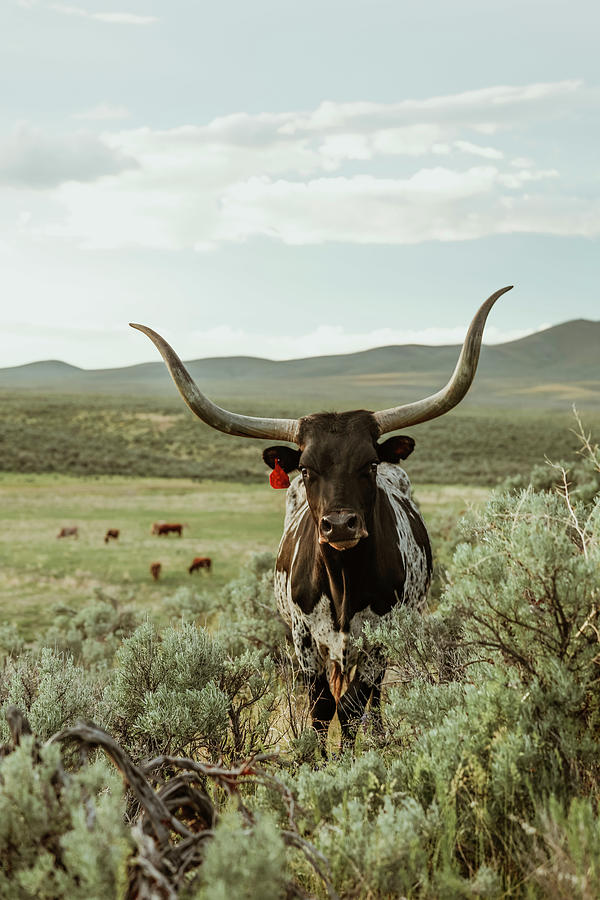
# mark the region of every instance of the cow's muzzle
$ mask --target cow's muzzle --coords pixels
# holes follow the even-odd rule
[[[327,514],[322,517],[319,524],[319,543],[327,543],[335,549],[340,550],[350,549],[356,546],[360,539],[368,536],[362,516],[351,510],[339,510]]]

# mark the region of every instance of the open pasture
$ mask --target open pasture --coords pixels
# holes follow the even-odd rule
[[[234,577],[253,553],[276,550],[282,528],[286,492],[271,490],[266,479],[262,485],[234,482],[195,482],[187,479],[129,478],[110,475],[88,479],[59,475],[0,474],[0,505],[3,511],[3,527],[0,533],[0,599],[3,621],[16,624],[26,640],[51,623],[53,606],[60,605],[77,608],[90,600],[97,589],[121,601],[130,602],[160,619],[165,599],[183,586],[215,593]],[[437,545],[469,504],[481,504],[489,493],[485,487],[467,486],[418,485],[416,493]],[[151,523],[161,520],[186,523],[182,537],[150,535]],[[214,570],[189,575],[187,570],[194,556],[211,556]],[[79,537],[56,538],[63,526],[78,526]],[[152,562],[162,562],[161,580],[153,582],[148,568]],[[107,528],[119,528],[119,540],[103,543]]]
[[[92,598],[95,589],[158,614],[163,598],[185,585],[215,591],[232,578],[251,553],[272,549],[278,544],[283,501],[265,486],[205,483],[201,485],[182,479],[131,479],[116,477],[85,479],[48,475],[4,475],[0,481],[4,525],[0,538],[0,597],[4,620],[24,626],[26,638],[50,621],[54,604],[76,607]],[[183,537],[150,535],[153,521],[184,522]],[[188,567],[198,554],[213,559],[213,572],[188,575]],[[62,526],[78,526],[79,537],[56,538]],[[162,563],[161,579],[154,583],[148,569],[153,561]],[[119,540],[103,543],[107,528],[119,528]]]
[[[182,478],[264,484],[265,468],[260,455],[264,447],[274,443],[224,435],[200,423],[186,408],[173,387],[171,398],[163,400],[114,396],[41,395],[24,392],[0,393],[0,471],[30,473],[59,473],[82,476],[107,475]],[[540,405],[526,409],[474,406],[468,397],[459,408],[440,418],[406,430],[416,441],[416,448],[405,467],[413,483],[495,485],[505,477],[529,472],[546,454],[554,460],[570,458],[580,445],[571,430],[575,425],[570,401],[565,401],[558,410],[549,410]],[[313,396],[274,404],[267,388],[250,402],[247,398],[216,395],[212,398],[231,409],[254,415],[301,415],[318,409],[384,408],[386,397],[332,395],[326,402]],[[600,421],[597,410],[582,403],[578,408],[586,427],[598,433]]]

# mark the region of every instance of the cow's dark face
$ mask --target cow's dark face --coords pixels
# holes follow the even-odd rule
[[[316,526],[320,543],[327,544],[337,550],[352,549],[362,539],[367,537],[371,528],[376,496],[376,475],[379,462],[396,462],[407,457],[414,448],[414,439],[404,436],[394,436],[381,444],[377,444],[378,428],[372,413],[360,410],[341,414],[331,413],[314,414],[301,419],[298,435],[299,451],[283,446],[270,447],[263,452],[263,459],[273,469],[277,460],[286,473],[298,468],[305,483],[308,504]]]

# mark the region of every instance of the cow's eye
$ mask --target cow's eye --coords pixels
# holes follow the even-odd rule
[[[309,473],[307,468],[305,467],[300,467],[300,472],[303,478],[306,479],[309,477]]]
[[[377,473],[378,468],[378,464],[377,462],[373,462],[370,466],[371,470],[373,473]]]

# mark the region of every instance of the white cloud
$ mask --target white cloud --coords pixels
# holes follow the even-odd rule
[[[82,112],[74,114],[73,118],[84,120],[96,121],[113,120],[119,120],[128,118],[130,114],[127,108],[123,106],[115,105],[105,102],[101,102],[95,106]]]
[[[84,132],[61,136],[54,136],[43,132],[27,123],[21,123],[13,129],[12,133],[0,139],[0,184],[38,189],[52,188],[65,181],[93,181],[104,175],[114,175],[128,168],[135,167],[137,163],[117,148],[110,147],[97,136]]]
[[[59,185],[51,194],[54,209],[46,216],[32,215],[28,233],[66,238],[91,248],[144,247],[211,251],[220,243],[265,236],[293,245],[329,242],[409,244],[430,240],[469,240],[492,234],[528,231],[544,233],[596,235],[600,233],[600,208],[593,191],[582,191],[580,197],[570,197],[556,168],[543,167],[518,152],[521,132],[534,118],[555,117],[586,97],[580,81],[569,81],[516,87],[495,87],[449,96],[387,104],[325,102],[311,112],[236,114],[220,117],[203,126],[189,125],[163,130],[144,128],[107,132],[85,145],[80,137],[52,139],[30,130],[21,141],[27,153],[9,152],[3,179],[12,183]],[[511,152],[472,139],[476,134],[494,134],[511,131]]]
[[[319,152],[324,158],[323,167],[337,169],[343,160],[368,160],[372,158],[373,152],[365,135],[355,134],[334,134],[325,136],[323,141],[319,148]],[[329,167],[327,161],[329,159]]]
[[[93,19],[113,24],[121,24],[144,25],[152,24],[159,21],[157,17],[151,16],[144,16],[128,13],[95,13],[91,15]]]
[[[406,100],[388,104],[365,102],[337,103],[325,100],[315,111],[291,116],[281,129],[287,134],[296,134],[300,132],[350,130],[352,124],[359,130],[378,128],[382,123],[387,127],[425,121],[443,123],[472,124],[484,133],[492,133],[510,122],[545,112],[557,112],[572,105],[574,96],[583,86],[582,80],[567,80],[520,86],[498,86],[420,100]]]
[[[457,149],[466,153],[489,159],[499,160],[503,158],[504,154],[498,149],[491,147],[483,147],[464,140],[455,140],[453,146]]]
[[[520,188],[528,182],[532,182],[550,178],[557,178],[559,175],[558,171],[554,169],[532,171],[528,169],[523,169],[518,172],[509,172],[499,176],[499,182],[508,188],[515,189]]]
[[[80,17],[112,24],[148,25],[153,24],[160,20],[154,16],[142,16],[135,14],[124,12],[113,12],[111,13],[93,12],[74,6],[53,3],[47,5],[53,10],[61,14]]]
[[[534,164],[532,159],[528,157],[517,157],[511,160],[511,165],[517,168],[531,168]]]
[[[223,240],[243,240],[254,235],[273,237],[292,245],[322,243],[328,241],[387,244],[414,244],[429,240],[468,240],[492,234],[534,229],[547,233],[600,233],[600,206],[596,204],[595,213],[586,220],[564,217],[563,204],[545,201],[548,220],[529,215],[538,198],[522,195],[507,203],[503,202],[502,188],[519,188],[527,181],[555,177],[555,171],[502,174],[495,166],[481,166],[459,172],[446,168],[421,169],[408,179],[384,179],[367,176],[324,178],[301,182],[255,178],[233,186],[224,193],[219,235]],[[525,226],[526,221],[538,223],[535,227]]]

